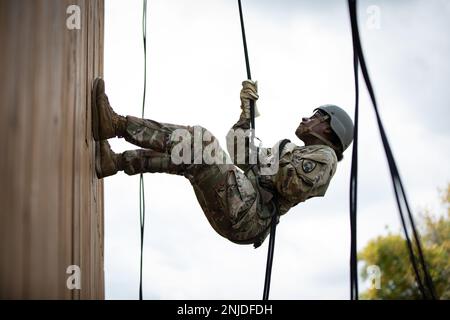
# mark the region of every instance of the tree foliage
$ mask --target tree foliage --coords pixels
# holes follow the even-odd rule
[[[361,294],[361,298],[366,299],[422,299],[409,258],[405,240],[402,235],[389,232],[387,236],[380,236],[370,241],[363,250],[359,251],[359,259],[364,263],[361,276],[364,281],[371,278],[367,271],[367,266],[376,265],[381,269],[381,288],[377,290],[374,286]],[[440,215],[434,215],[428,210],[423,210],[418,221],[420,230],[424,254],[435,288],[437,296],[441,299],[450,299],[450,183],[442,194],[442,202],[446,212]]]

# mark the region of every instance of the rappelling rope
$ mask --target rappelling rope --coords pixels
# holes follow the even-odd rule
[[[243,16],[242,9],[241,1],[239,0],[238,1],[239,10],[240,18],[241,28],[243,43],[245,59],[246,65],[247,79],[251,80],[251,75],[249,59],[246,39],[246,35]],[[252,138],[251,142],[253,143],[254,138],[255,122],[255,111],[254,104],[255,106],[254,100],[250,100],[250,110],[251,120]]]
[[[272,218],[270,230],[270,236],[268,250],[264,287],[263,296],[263,300],[268,300],[269,296],[271,277],[271,273],[273,261],[274,250],[275,242],[276,228],[278,221],[278,203],[275,203],[276,209],[276,213]],[[239,11],[241,28],[243,43],[246,66],[247,76],[248,79],[251,80],[251,75],[247,44],[246,39],[246,35],[245,31],[244,20],[242,10],[241,0],[238,0]],[[255,104],[254,100],[250,100],[250,107],[251,129],[251,135],[250,146],[254,146],[255,130]],[[258,162],[258,155],[257,160]],[[258,154],[258,148],[257,151]],[[281,149],[280,152],[281,155]]]
[[[396,163],[385,132],[379,113],[373,88],[370,80],[363,53],[358,29],[357,16],[357,4],[356,0],[348,0],[353,42],[356,93],[355,124],[355,132],[357,132],[358,88],[358,73],[357,69],[358,61],[373,105],[383,145],[386,155],[389,167],[396,200],[398,207],[402,225],[404,232],[409,256],[415,275],[418,287],[424,299],[430,298],[436,299],[434,285],[427,266],[423,253],[420,238],[418,234]],[[353,145],[353,151],[352,162],[356,160],[355,167],[352,163],[352,171],[350,205],[351,226],[352,238],[351,261],[351,299],[358,299],[357,284],[356,229],[356,190],[357,182],[356,178],[357,170],[357,146]],[[407,226],[405,216],[403,211],[405,207],[408,216],[419,258],[419,262],[425,279],[423,280],[419,270],[417,259],[414,253]]]
[[[140,273],[139,296],[139,300],[143,299],[142,277],[143,267],[143,247],[144,241],[145,219],[145,201],[144,182],[144,178],[143,173],[140,174],[139,193],[140,221]],[[144,59],[144,85],[143,90],[142,113],[142,118],[144,118],[146,97],[147,64],[146,49],[146,41],[147,19],[147,0],[143,0],[142,28]]]
[[[358,59],[358,55],[355,48],[353,44],[353,60],[354,72],[355,94],[354,132],[354,137],[352,151],[351,177],[350,180],[350,226],[351,234],[350,257],[350,300],[358,300],[359,295],[358,290],[357,258],[357,190],[358,174],[357,176],[358,168],[358,137],[359,103],[359,92]],[[355,42],[355,33],[352,32],[352,38],[354,44]]]

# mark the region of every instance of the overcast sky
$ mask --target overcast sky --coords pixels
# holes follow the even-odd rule
[[[438,188],[443,188],[450,180],[449,82],[450,78],[450,1],[439,0],[360,1],[358,13],[363,46],[385,127],[414,213],[425,207],[439,210]],[[294,132],[302,116],[309,116],[315,107],[329,103],[338,104],[354,115],[354,95],[351,35],[346,1],[243,0],[248,46],[253,79],[258,80],[260,97],[258,107],[261,114],[256,123],[257,135],[267,147],[285,137],[301,145]],[[237,3],[233,0],[150,0],[148,4],[148,76],[146,118],[169,123],[204,126],[214,133],[224,147],[226,133],[239,117],[239,92],[246,75]],[[149,299],[260,299],[262,295],[268,240],[258,249],[234,244],[216,234],[207,221],[187,180],[183,177],[160,174],[145,174],[145,189],[147,210],[144,261],[144,298]],[[312,199],[291,209],[278,225],[270,298],[275,299],[349,299],[349,249],[350,241],[348,198],[351,152],[349,148],[340,164],[325,197]],[[105,179],[105,265],[106,299],[137,299],[139,283],[139,177],[120,174]],[[143,83],[143,56],[141,27],[142,1],[107,0],[105,16],[105,80],[110,102],[117,112],[123,115],[141,116]],[[386,225],[394,232],[401,230],[385,158],[368,95],[361,87],[358,225],[358,246],[361,250],[369,239],[387,232]],[[137,148],[121,140],[111,140],[112,148],[117,152]],[[379,11],[379,26],[370,23],[373,16],[370,6]]]

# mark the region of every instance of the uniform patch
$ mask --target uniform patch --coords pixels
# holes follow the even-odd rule
[[[314,162],[310,160],[306,159],[305,158],[302,162],[302,166],[303,170],[305,173],[309,173],[312,172],[315,168],[317,164]]]

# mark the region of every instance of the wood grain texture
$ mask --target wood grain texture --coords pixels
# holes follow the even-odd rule
[[[7,299],[104,299],[103,232],[103,184],[95,177],[94,158],[94,145],[91,133],[91,100],[90,93],[93,80],[103,74],[103,50],[104,0],[0,0],[0,195],[0,298]],[[81,266],[81,290],[69,290],[66,286],[66,268],[70,265]],[[81,10],[81,30],[69,30],[66,26],[68,5],[78,5]]]

